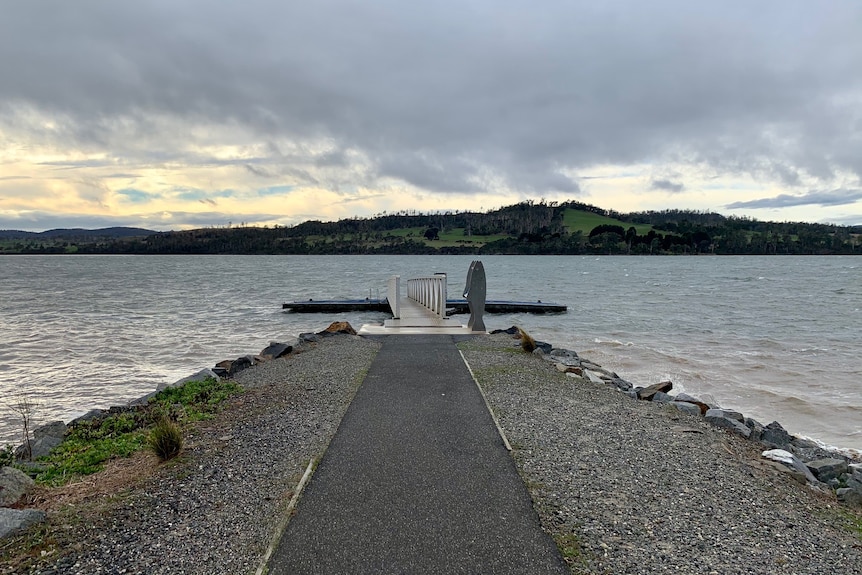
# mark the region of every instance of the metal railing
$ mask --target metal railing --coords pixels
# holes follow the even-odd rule
[[[401,295],[400,288],[400,276],[394,275],[388,280],[387,291],[387,299],[394,319],[400,318],[400,299]]]
[[[447,276],[443,273],[439,273],[432,276],[415,278],[409,279],[407,283],[408,287],[408,297],[412,299],[430,310],[434,314],[442,318],[446,319],[447,287]]]

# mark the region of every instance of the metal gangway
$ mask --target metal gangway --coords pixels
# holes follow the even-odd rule
[[[461,334],[485,331],[484,324],[475,322],[476,313],[472,314],[468,326],[463,325],[448,315],[446,306],[448,292],[447,277],[446,273],[436,273],[429,276],[424,276],[407,279],[406,293],[402,292],[400,276],[394,275],[387,281],[387,298],[393,317],[385,322],[380,330],[375,326],[363,326],[362,332],[370,334]],[[473,272],[477,263],[481,268],[481,262],[474,262],[468,274],[468,285],[465,289],[465,295],[471,288],[471,280],[475,284],[481,281],[481,296],[484,303],[484,270],[474,278]]]

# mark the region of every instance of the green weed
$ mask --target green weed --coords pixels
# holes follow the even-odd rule
[[[68,482],[77,477],[94,473],[103,469],[108,460],[119,457],[128,457],[143,447],[145,442],[145,433],[141,430],[137,430],[96,439],[92,439],[70,436],[47,457],[40,461],[48,466],[35,478],[38,483],[51,486],[57,486]]]
[[[243,389],[235,382],[211,378],[200,381],[191,381],[179,387],[167,388],[158,393],[151,401],[151,405],[155,405],[165,413],[170,414],[185,422],[197,421],[210,418],[218,410],[221,403],[231,396],[239,392]],[[180,410],[176,406],[181,406]]]
[[[61,444],[48,456],[38,462],[42,469],[36,477],[38,483],[50,486],[62,485],[78,477],[95,473],[103,469],[108,461],[115,458],[127,457],[149,445],[165,460],[178,454],[182,444],[182,429],[170,419],[175,419],[184,424],[212,417],[226,399],[242,390],[237,383],[211,378],[205,380],[189,382],[180,387],[166,389],[160,392],[144,407],[95,419],[75,425]]]

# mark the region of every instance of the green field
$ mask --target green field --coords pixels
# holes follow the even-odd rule
[[[652,225],[646,224],[633,224],[590,212],[572,209],[566,209],[564,216],[564,223],[571,233],[581,231],[584,235],[588,235],[591,230],[600,225],[615,225],[623,227],[626,230],[633,226],[636,230],[638,235],[645,235],[653,229]]]
[[[465,228],[455,228],[445,231],[439,231],[439,240],[429,240],[424,237],[427,228],[423,227],[413,227],[387,231],[384,235],[389,235],[399,237],[410,237],[418,241],[422,241],[428,245],[436,247],[474,246],[478,247],[499,239],[507,238],[508,236],[504,234],[496,234],[484,236],[475,235],[469,236],[464,235]]]
[[[444,231],[440,231],[438,240],[427,240],[424,236],[427,227],[411,227],[385,231],[383,236],[406,237],[423,242],[434,247],[474,246],[479,247],[491,242],[510,237],[505,234],[497,234],[485,236],[464,236],[464,228],[454,228]],[[648,224],[632,224],[619,220],[590,212],[573,209],[566,209],[563,221],[570,233],[581,231],[585,237],[591,230],[600,225],[616,225],[627,229],[633,226],[637,231],[638,235],[645,235],[654,228]]]

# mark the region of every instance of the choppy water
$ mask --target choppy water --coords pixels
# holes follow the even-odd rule
[[[489,329],[521,325],[537,338],[573,349],[642,386],[670,378],[678,391],[712,394],[723,406],[736,408],[766,423],[777,419],[789,429],[840,447],[862,449],[862,257],[673,257],[484,256],[489,298],[557,301],[570,306],[567,315],[494,315],[485,319]],[[124,403],[151,391],[159,382],[172,381],[224,359],[259,351],[272,340],[286,340],[303,331],[318,331],[336,319],[347,319],[355,326],[384,319],[383,314],[308,315],[282,313],[280,303],[295,299],[383,296],[387,277],[448,272],[451,295],[462,288],[471,256],[0,256],[0,443],[17,441],[18,422],[7,404],[20,394],[39,403],[36,421],[67,420],[90,409]]]

